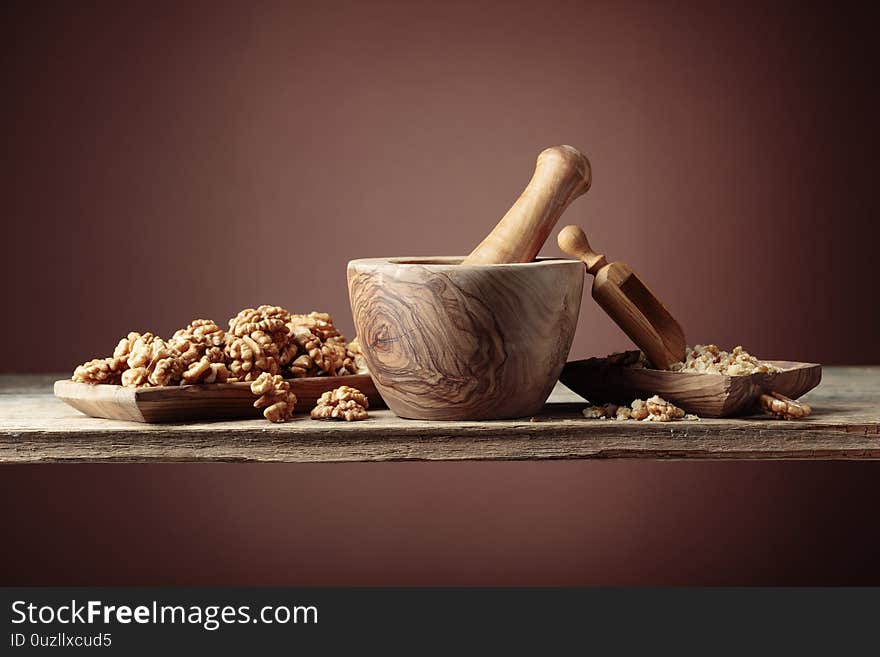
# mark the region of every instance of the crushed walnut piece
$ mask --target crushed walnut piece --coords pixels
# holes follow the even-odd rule
[[[663,399],[656,394],[646,401],[647,410],[650,415],[657,418],[657,421],[666,422],[683,418],[685,414],[684,410]]]
[[[733,376],[742,376],[758,373],[775,373],[783,370],[769,362],[761,361],[738,346],[729,352],[722,350],[715,344],[687,347],[685,360],[671,365],[670,371],[709,373]],[[609,354],[605,359],[609,364],[639,369],[653,367],[645,355],[639,349]]]
[[[280,423],[291,419],[297,400],[296,396],[290,389],[290,383],[277,374],[272,374],[263,371],[250,385],[251,392],[259,397],[254,403],[255,408],[263,408],[263,416],[272,423]]]
[[[632,420],[643,421],[669,422],[683,419],[688,420],[700,420],[696,415],[687,414],[680,408],[656,395],[646,400],[636,399],[628,406],[609,403],[601,405],[594,405],[588,406],[581,411],[584,417],[590,419],[610,419],[620,421]]]
[[[686,351],[686,357],[683,362],[675,363],[669,368],[673,371],[710,373],[732,376],[744,376],[756,373],[772,373],[781,372],[780,368],[770,363],[762,361],[747,352],[740,346],[735,347],[731,352],[724,351],[715,345],[697,345],[692,348],[688,347]]]
[[[349,386],[341,386],[333,390],[323,393],[318,400],[317,404],[310,414],[312,419],[337,419],[349,421],[368,419],[367,409],[369,405],[367,397],[358,390]]]
[[[781,419],[790,420],[800,419],[809,416],[813,410],[808,404],[791,399],[779,393],[773,392],[773,393],[760,395],[759,400],[764,411],[768,414]]]

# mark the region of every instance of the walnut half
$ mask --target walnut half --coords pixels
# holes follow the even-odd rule
[[[72,377],[73,381],[92,384],[120,384],[122,374],[127,368],[126,357],[110,357],[94,359],[76,367]]]
[[[778,418],[788,420],[800,419],[809,416],[813,410],[809,405],[789,398],[776,392],[768,394],[762,394],[759,399],[762,407],[767,414],[772,415]]]
[[[358,390],[349,386],[342,386],[322,394],[318,401],[316,406],[311,412],[311,419],[337,419],[349,421],[368,419],[367,409],[369,405],[367,397]]]
[[[290,389],[290,384],[280,375],[263,372],[250,385],[251,392],[259,397],[254,403],[255,408],[263,408],[263,414],[266,419],[274,423],[284,422],[291,418],[297,401],[295,394]]]

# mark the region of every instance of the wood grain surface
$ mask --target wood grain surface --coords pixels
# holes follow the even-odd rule
[[[262,417],[262,411],[253,407],[256,397],[250,392],[250,382],[133,388],[116,385],[92,385],[64,379],[54,382],[54,395],[74,408],[92,417],[143,422],[182,422],[196,420]],[[383,407],[383,403],[369,375],[348,375],[341,377],[310,377],[289,380],[291,389],[297,397],[297,409],[307,412],[314,407],[319,396],[327,391],[343,385],[354,387],[366,395],[372,408]]]
[[[512,418],[539,412],[557,380],[566,359],[575,332],[584,282],[583,265],[576,260],[544,259],[528,263],[468,266],[460,265],[460,258],[378,258],[351,261],[348,266],[348,281],[354,325],[373,380],[389,407],[402,418],[439,420],[472,420]]]
[[[678,372],[613,365],[601,357],[566,363],[560,378],[561,382],[585,398],[595,403],[628,403],[637,398],[644,399],[656,394],[689,412],[705,417],[725,417],[759,412],[758,398],[764,392],[777,392],[791,398],[796,399],[819,384],[822,377],[822,368],[819,364],[784,361],[768,361],[784,370],[777,373],[758,373],[745,376],[730,376],[693,372]]]
[[[198,461],[321,462],[409,460],[474,460],[608,458],[695,459],[880,459],[880,367],[850,368],[825,367],[822,384],[802,398],[814,407],[813,415],[801,421],[783,421],[761,416],[745,418],[666,423],[617,422],[585,419],[579,414],[585,402],[559,385],[542,413],[534,417],[492,422],[434,422],[401,420],[387,410],[373,411],[368,421],[332,423],[303,419],[274,426],[262,419],[156,425],[84,417],[52,396],[52,381],[59,376],[0,376],[0,463],[76,462],[153,462]]]

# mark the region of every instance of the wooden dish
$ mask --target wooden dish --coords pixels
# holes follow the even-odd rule
[[[256,397],[250,392],[250,382],[133,388],[116,385],[95,385],[64,380],[54,382],[54,393],[56,397],[88,416],[150,423],[261,417],[261,411],[252,407]],[[385,406],[370,377],[366,374],[335,377],[321,377],[289,379],[291,389],[297,396],[296,414],[308,414],[322,393],[345,384],[358,389],[368,397],[371,408]]]
[[[732,376],[693,372],[676,372],[623,366],[609,363],[604,357],[568,362],[560,375],[560,382],[592,403],[630,403],[637,398],[644,399],[656,394],[689,412],[702,417],[721,417],[752,414],[760,411],[757,398],[763,393],[776,392],[795,399],[817,386],[821,380],[821,364],[784,361],[768,361],[784,370],[775,374],[760,373],[744,376]]]
[[[361,347],[374,382],[391,410],[403,418],[431,420],[486,420],[530,416],[540,411],[554,386],[565,363],[577,323],[584,279],[581,261],[549,258],[526,263],[477,265],[462,265],[462,258],[436,257],[432,258],[380,258],[353,260],[348,265],[348,283],[353,317]]]

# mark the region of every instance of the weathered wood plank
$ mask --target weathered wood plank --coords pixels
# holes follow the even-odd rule
[[[786,422],[760,417],[668,423],[646,423],[585,420],[579,412],[585,402],[560,385],[542,413],[532,419],[485,422],[439,422],[400,420],[387,410],[372,411],[370,421],[351,423],[328,423],[303,419],[275,426],[260,419],[156,425],[84,417],[51,396],[51,382],[58,376],[28,375],[0,375],[0,462],[129,462],[218,461],[308,462],[411,460],[489,460],[589,458],[719,459],[880,459],[880,367],[864,368],[825,368],[823,384],[803,398],[814,407],[814,414],[804,421]]]

